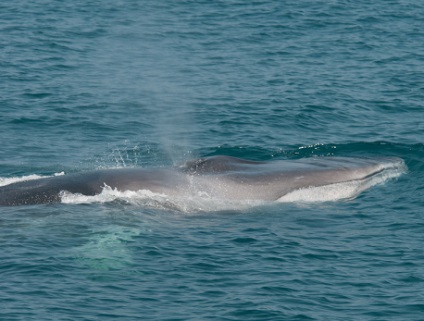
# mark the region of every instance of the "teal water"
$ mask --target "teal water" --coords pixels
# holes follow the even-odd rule
[[[317,156],[396,156],[405,160],[409,173],[368,190],[354,200],[308,204],[276,204],[238,209],[209,209],[174,210],[154,201],[138,206],[122,200],[6,208],[0,208],[0,320],[422,320],[424,315],[424,163],[424,57],[423,4],[418,1],[174,1],[35,1],[8,1],[0,3],[0,125],[0,176],[2,180],[35,174],[40,175],[113,167],[168,165],[199,156],[228,155],[257,160],[288,159]]]

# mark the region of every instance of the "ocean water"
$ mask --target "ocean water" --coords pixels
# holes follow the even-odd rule
[[[294,202],[233,207],[227,204],[181,203],[177,209],[149,195],[141,204],[118,197],[87,202],[73,198],[62,204],[0,208],[0,320],[424,320],[424,32],[422,21],[424,5],[421,1],[402,0],[392,1],[307,0],[265,1],[150,1],[146,0],[96,1],[21,0],[0,3],[0,182],[4,184],[24,177],[47,176],[102,168],[167,166],[200,156],[227,155],[254,160],[278,160],[328,156],[357,157],[395,156],[404,159],[408,172],[362,192],[356,199],[310,203]]]

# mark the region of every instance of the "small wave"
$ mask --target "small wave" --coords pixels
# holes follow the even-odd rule
[[[24,181],[35,180],[42,178],[46,178],[51,177],[64,175],[66,173],[62,172],[60,172],[52,175],[41,175],[33,174],[25,176],[19,177],[0,177],[0,186],[4,186],[15,183]]]

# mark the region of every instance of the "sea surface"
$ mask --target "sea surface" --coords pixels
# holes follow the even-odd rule
[[[58,204],[0,208],[0,320],[424,320],[424,2],[411,0],[369,1],[330,0],[208,1],[107,0],[101,1],[9,0],[0,3],[0,184],[27,178],[108,168],[171,166],[196,157],[227,155],[253,160],[288,160],[312,157],[402,157],[408,169],[405,174],[368,189],[353,199],[314,203],[295,202],[236,207],[187,202],[175,208],[153,198],[139,202],[117,197],[90,201],[76,200]]]

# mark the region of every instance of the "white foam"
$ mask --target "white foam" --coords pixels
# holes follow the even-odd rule
[[[46,176],[34,174],[29,175],[20,177],[10,177],[4,178],[6,177],[0,177],[0,186],[3,186],[18,182],[33,180],[50,177],[56,176],[60,176],[66,174],[63,172],[59,172],[61,173],[55,173],[54,175]]]

